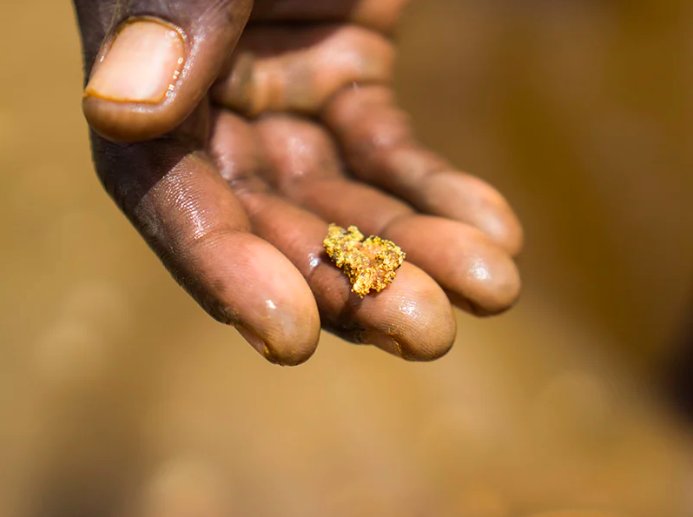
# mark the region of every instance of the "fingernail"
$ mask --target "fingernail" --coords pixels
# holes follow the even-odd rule
[[[247,342],[269,361],[274,364],[280,364],[264,340],[256,333],[245,326],[240,324],[236,324],[235,328]]]
[[[119,102],[160,103],[173,88],[183,65],[185,54],[185,43],[179,31],[169,25],[151,20],[128,21],[118,32],[110,48],[96,65],[85,91],[85,96],[93,96]]]

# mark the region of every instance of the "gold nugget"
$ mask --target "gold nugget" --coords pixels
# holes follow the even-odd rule
[[[356,226],[351,226],[346,230],[339,226],[331,224],[323,244],[329,257],[348,277],[352,285],[352,291],[362,298],[372,291],[379,293],[393,281],[396,275],[396,271],[402,264],[405,258],[405,253],[394,243],[376,236],[371,236],[364,240],[364,236]]]

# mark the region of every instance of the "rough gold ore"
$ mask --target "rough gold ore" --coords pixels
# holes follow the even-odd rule
[[[352,285],[352,291],[362,298],[372,291],[379,293],[395,279],[396,271],[402,264],[405,258],[405,253],[394,243],[376,236],[371,236],[364,240],[364,236],[356,226],[351,226],[346,230],[339,226],[331,224],[323,244],[329,257],[348,277]]]

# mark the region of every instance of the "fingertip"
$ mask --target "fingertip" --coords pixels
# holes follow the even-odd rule
[[[492,242],[484,235],[479,235],[476,244],[469,247],[473,250],[462,264],[466,278],[463,286],[456,290],[451,298],[455,304],[478,316],[490,316],[502,314],[514,306],[519,298],[521,290],[521,278],[516,264],[503,248]]]
[[[252,0],[206,0],[195,2],[177,2],[175,8],[168,2],[126,2],[118,10],[118,16],[127,19],[104,43],[91,71],[91,75],[84,93],[83,107],[86,118],[97,133],[110,140],[128,143],[152,139],[174,130],[199,106],[228,60],[247,22],[252,5]]]
[[[261,355],[270,363],[282,366],[297,366],[307,361],[313,354],[318,343],[311,343],[306,341],[303,346],[294,346],[290,347],[286,350],[282,350],[279,354],[276,352],[277,344],[270,345],[254,331],[240,323],[233,325],[241,336]]]
[[[483,232],[496,244],[502,248],[512,257],[517,257],[522,251],[524,244],[524,230],[519,220],[509,208],[502,213],[494,212],[486,214],[484,221],[479,223],[479,228]]]
[[[500,315],[506,312],[516,305],[520,297],[521,289],[521,284],[519,272],[514,277],[501,286],[479,286],[471,295],[468,293],[463,294],[448,291],[448,297],[455,306],[477,317],[487,317]],[[517,272],[516,266],[512,263],[508,269]]]
[[[420,208],[431,213],[450,218],[469,224],[479,229],[512,256],[517,256],[522,249],[524,238],[522,225],[507,201],[496,189],[481,179],[455,171],[442,171],[432,175],[428,181]]]
[[[229,294],[234,297],[233,303],[235,307],[231,321],[244,338],[268,361],[284,366],[296,366],[308,360],[316,350],[320,334],[320,318],[316,302],[308,285],[300,273],[290,261],[275,248],[265,241],[253,236],[248,235],[249,239],[245,246],[245,251],[251,256],[263,257],[261,262],[249,264],[246,279]]]
[[[385,291],[379,295],[380,299],[378,305],[372,309],[382,315],[382,320],[388,322],[387,329],[374,329],[364,337],[363,341],[377,346],[387,352],[409,361],[424,362],[432,361],[442,357],[449,352],[454,343],[456,335],[456,323],[451,305],[443,290],[424,272],[412,264],[405,263],[400,269],[394,283]]]
[[[502,248],[512,257],[517,256],[522,250],[524,239],[524,233],[521,223],[508,202],[500,192],[484,181],[473,176],[465,176],[469,191],[469,223],[478,228],[496,244]]]
[[[175,97],[179,80],[186,62],[186,37],[183,31],[174,25],[154,17],[131,18],[122,24],[111,39],[105,43],[92,69],[90,78],[83,95],[83,111],[88,122],[97,133],[110,140],[122,142],[133,142],[154,138],[171,130],[188,114],[172,101]],[[195,105],[186,107],[191,112]]]
[[[86,121],[95,132],[104,138],[117,143],[131,143],[147,141],[161,136],[173,130],[180,122],[179,117],[175,112],[166,109],[161,105],[146,105],[128,104],[100,98],[85,93],[82,102],[82,108]]]
[[[90,79],[85,90],[86,95],[118,102],[128,103],[157,104],[163,100],[179,77],[185,58],[185,36],[182,30],[169,23],[153,17],[127,19],[120,27],[111,40],[105,44],[92,69]]]
[[[465,224],[437,217],[417,215],[411,217],[399,219],[386,229],[386,236],[401,245],[410,259],[430,274],[448,292],[452,293],[452,299],[461,307],[475,314],[482,315],[500,314],[513,306],[519,295],[521,284],[517,267],[508,253],[478,229]]]

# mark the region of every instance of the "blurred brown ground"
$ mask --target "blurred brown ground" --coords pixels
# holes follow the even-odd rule
[[[80,113],[81,72],[78,40],[68,1],[2,2],[3,56],[0,80],[0,514],[10,516],[40,495],[49,516],[81,503],[85,515],[123,490],[140,485],[167,464],[214,461],[238,516],[508,517],[561,509],[595,509],[629,517],[693,515],[693,449],[689,429],[663,403],[657,387],[687,319],[687,299],[693,289],[693,145],[693,4],[688,1],[415,0],[403,22],[398,80],[401,100],[413,113],[422,138],[461,166],[496,185],[519,211],[527,231],[527,247],[520,260],[525,286],[522,302],[508,316],[480,321],[459,313],[459,336],[454,351],[436,364],[405,364],[369,348],[351,346],[325,335],[314,359],[298,369],[280,369],[264,363],[233,331],[211,321],[174,283],[101,190],[91,169],[85,126]]]

